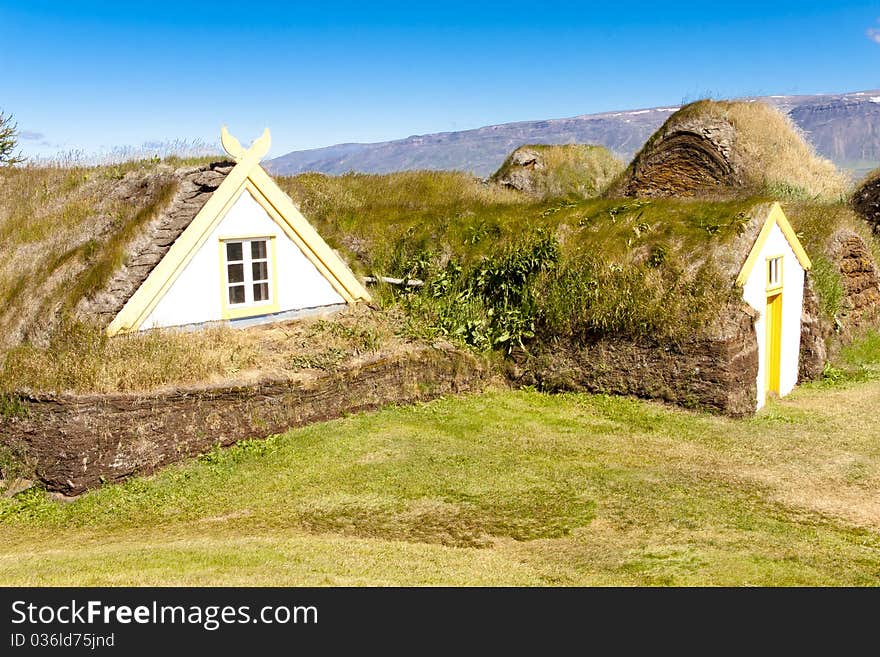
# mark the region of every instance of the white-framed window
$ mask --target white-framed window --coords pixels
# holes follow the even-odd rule
[[[767,289],[782,287],[782,276],[783,256],[776,256],[767,259]]]
[[[224,242],[227,294],[227,302],[229,306],[242,306],[260,304],[271,302],[270,265],[269,237],[243,240],[228,240]]]

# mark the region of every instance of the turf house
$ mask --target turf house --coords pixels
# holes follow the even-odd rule
[[[155,226],[152,243],[146,241],[132,263],[145,265],[128,282],[134,289],[107,327],[108,333],[227,320],[277,319],[305,309],[340,305],[370,298],[368,293],[258,164],[269,148],[269,130],[246,151],[224,128],[221,143],[235,162],[234,166],[216,167],[199,173],[202,184],[209,173],[215,190],[201,194],[205,202],[194,215],[169,213],[168,222]],[[106,296],[108,306],[118,305],[126,295]],[[196,211],[197,203],[186,207]]]

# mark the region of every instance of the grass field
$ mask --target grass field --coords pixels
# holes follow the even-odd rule
[[[311,585],[472,584],[503,585],[697,585],[877,585],[880,579],[880,426],[876,421],[880,387],[875,367],[880,340],[876,335],[847,354],[851,362],[875,362],[847,373],[833,369],[824,383],[805,386],[749,420],[733,420],[624,398],[501,390],[344,418],[216,452],[152,476],[91,492],[70,503],[55,502],[38,490],[0,501],[0,584]]]

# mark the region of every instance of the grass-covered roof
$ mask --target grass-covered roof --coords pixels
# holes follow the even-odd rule
[[[801,198],[836,201],[845,195],[848,184],[846,177],[829,161],[817,155],[788,117],[778,110],[760,102],[735,102],[703,100],[685,106],[672,115],[648,141],[607,193],[611,196],[707,196],[724,197],[754,194],[769,194],[777,198]]]
[[[656,250],[685,257],[692,263],[702,262],[714,250],[731,247],[733,239],[749,221],[754,209],[770,199],[754,198],[714,201],[683,199],[571,199],[540,200],[486,184],[463,174],[436,172],[410,172],[390,175],[350,174],[334,177],[311,173],[279,180],[279,184],[299,203],[305,215],[332,244],[345,252],[361,273],[400,276],[420,270],[420,260],[444,266],[451,259],[471,264],[521,240],[527,233],[542,230],[557,236],[564,254],[587,253],[610,264],[641,264]]]
[[[619,336],[675,339],[716,325],[720,311],[734,296],[734,281],[769,207],[765,199],[753,198],[710,202],[673,199],[560,199],[542,202],[526,195],[517,196],[456,174],[430,173],[431,195],[421,194],[425,181],[416,172],[383,176],[351,174],[334,178],[313,174],[280,180],[325,238],[342,251],[362,274],[424,279],[429,284],[421,296],[450,301],[427,304],[418,301],[409,309],[428,313],[428,323],[483,346],[514,339],[511,335],[566,334],[612,331]]]
[[[168,202],[176,187],[169,166],[142,164],[108,167],[76,168],[9,168],[0,170],[0,243],[4,257],[0,261],[0,345],[7,346],[29,339],[37,339],[55,318],[72,310],[82,298],[97,292],[122,262],[125,246],[162,205]]]
[[[495,173],[490,177],[491,181],[503,186],[519,190],[541,199],[560,198],[591,198],[601,193],[624,168],[624,164],[604,146],[583,144],[547,145],[534,144],[523,146],[513,151]]]

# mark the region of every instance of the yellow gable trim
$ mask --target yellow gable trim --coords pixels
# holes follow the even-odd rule
[[[250,174],[250,181],[259,193],[256,197],[259,203],[262,199],[269,204],[263,206],[276,220],[290,237],[336,289],[349,303],[356,300],[371,301],[370,294],[341,259],[335,253],[299,211],[291,200],[261,167],[255,167]]]
[[[812,263],[796,234],[786,217],[779,203],[775,202],[770,213],[774,214],[777,225],[778,225],[789,243],[803,269],[809,271],[812,267]]]
[[[241,152],[236,165],[141,285],[129,299],[106,329],[108,335],[138,330],[207,239],[209,235],[246,188],[325,277],[349,304],[357,300],[370,301],[370,295],[341,260],[298,211],[293,203],[258,164],[267,149],[269,136],[267,131],[245,152]]]
[[[249,180],[245,187],[257,203],[265,210],[291,241],[293,241],[306,258],[312,263],[323,277],[329,282],[336,292],[342,296],[346,303],[353,303],[357,300],[337,278],[334,274],[315,253],[311,247],[300,235],[287,219],[279,213],[277,209],[272,205],[261,191]]]
[[[759,234],[736,280],[736,285],[742,287],[749,277],[754,267],[774,225],[778,225],[803,269],[808,270],[812,268],[812,264],[778,202],[774,202],[769,211]]]
[[[141,285],[134,293],[106,329],[107,334],[112,336],[118,333],[138,330],[149,315],[199,249],[203,245],[214,226],[225,214],[240,194],[248,177],[249,170],[259,163],[255,157],[245,156],[233,169],[215,191],[190,224],[181,234]]]

